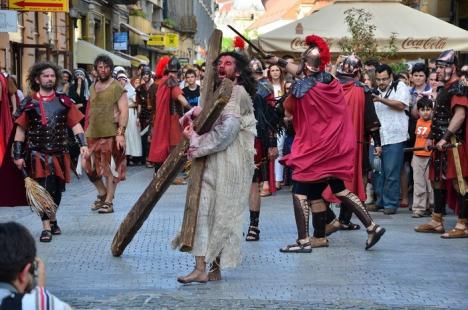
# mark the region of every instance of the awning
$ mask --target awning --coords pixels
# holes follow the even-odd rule
[[[141,64],[145,65],[149,65],[150,61],[147,56],[142,55],[138,55],[134,56],[123,53],[124,52],[117,51],[116,53],[121,56],[125,58],[130,60],[132,66],[137,67]]]
[[[108,51],[83,40],[77,40],[75,50],[75,59],[76,63],[85,64],[94,64],[94,61],[97,55],[102,54],[108,55],[113,61],[115,66],[116,65],[127,67],[131,67],[131,62],[128,60],[115,54]]]
[[[121,22],[120,25],[124,26],[124,27],[133,32],[139,35],[142,40],[147,41],[149,40],[149,35],[138,29],[126,23]]]
[[[337,0],[336,2],[310,15],[264,34],[259,36],[258,40],[262,49],[268,52],[287,52],[291,53],[304,51],[306,46],[304,40],[307,35],[314,34],[324,37],[330,46],[331,52],[336,53],[342,52],[337,42],[345,36],[350,37],[347,25],[345,21],[345,11],[352,8],[363,9],[373,15],[371,23],[376,26],[375,35],[379,50],[385,51],[393,32],[396,36],[397,54],[414,54],[419,55],[436,54],[447,49],[453,49],[457,51],[468,51],[468,31],[453,25],[433,16],[411,8],[402,4],[397,0],[386,0],[382,1],[368,0],[355,1],[351,0]],[[303,27],[302,34],[297,34]]]

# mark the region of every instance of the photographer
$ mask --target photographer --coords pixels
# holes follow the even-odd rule
[[[44,289],[45,283],[45,267],[43,262],[36,255],[36,248],[34,240],[29,231],[23,226],[14,222],[0,223],[0,309],[4,310],[9,309],[71,309],[71,307],[54,296]]]

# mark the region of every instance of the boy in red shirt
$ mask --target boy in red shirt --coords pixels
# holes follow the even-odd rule
[[[432,152],[427,150],[415,150],[411,165],[413,169],[414,188],[413,189],[413,204],[412,208],[413,212],[413,218],[417,218],[432,214],[431,213],[430,208],[434,203],[433,192],[430,179],[429,178],[429,171],[428,167],[430,158]],[[433,101],[426,97],[423,97],[417,101],[417,107],[420,118],[417,121],[415,134],[416,134],[415,148],[425,147],[429,135],[431,130],[433,105]]]

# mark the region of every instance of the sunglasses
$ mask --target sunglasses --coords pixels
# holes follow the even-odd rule
[[[118,77],[117,80],[120,80],[118,81],[123,80],[127,81],[128,79],[125,77]]]

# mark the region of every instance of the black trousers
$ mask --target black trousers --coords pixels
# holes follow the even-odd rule
[[[65,182],[61,179],[54,175],[50,175],[45,178],[40,178],[35,180],[39,183],[39,184],[47,190],[47,191],[52,197],[54,201],[57,206],[57,209],[60,204],[62,196],[62,193],[65,189]],[[50,219],[48,215],[46,214],[41,214],[41,219],[44,220],[48,220]]]

